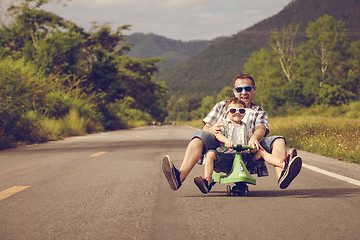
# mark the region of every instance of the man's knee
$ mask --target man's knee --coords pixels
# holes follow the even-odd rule
[[[209,150],[214,149],[219,146],[219,142],[213,134],[203,130],[199,130],[198,133],[197,131],[192,139],[192,143],[195,146],[202,146],[203,148],[203,153],[205,153]]]
[[[286,147],[286,142],[284,138],[276,138],[271,144],[271,149],[278,148],[282,148]]]
[[[194,146],[203,148],[204,147],[204,143],[202,139],[197,137],[194,137],[190,142],[191,145]]]

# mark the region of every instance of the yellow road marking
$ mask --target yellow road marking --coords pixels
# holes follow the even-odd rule
[[[15,186],[10,188],[9,188],[0,192],[0,200],[6,199],[7,198],[19,192],[31,187],[32,186]]]
[[[108,152],[97,152],[95,153],[90,155],[90,157],[97,157],[106,153]]]

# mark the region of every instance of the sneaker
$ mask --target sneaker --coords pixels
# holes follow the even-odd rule
[[[169,156],[167,155],[165,155],[162,160],[162,169],[165,176],[170,186],[174,191],[178,190],[181,186],[182,185],[180,179],[180,172],[176,168],[171,161]]]
[[[279,187],[282,189],[286,189],[297,175],[298,175],[301,169],[302,165],[302,159],[298,156],[293,157],[295,158],[290,158],[290,155],[288,155],[284,160],[285,162],[285,166],[278,181]]]
[[[208,178],[203,179],[207,182],[208,190],[208,192],[210,192],[212,187],[217,183],[213,181],[213,180],[212,178],[210,183],[209,184]]]
[[[202,177],[198,175],[199,176],[195,176],[194,181],[194,182],[199,189],[202,193],[207,194],[209,191],[208,181],[207,180],[202,178]]]
[[[297,150],[294,148],[293,147],[290,151],[290,159],[292,159],[296,157],[297,155]]]

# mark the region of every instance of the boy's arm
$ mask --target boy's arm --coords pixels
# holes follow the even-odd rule
[[[215,135],[215,136],[219,141],[224,143],[225,145],[225,147],[229,148],[233,148],[233,144],[231,140],[227,138],[220,132],[216,134]]]

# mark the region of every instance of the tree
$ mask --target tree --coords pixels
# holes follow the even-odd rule
[[[291,24],[283,28],[281,32],[275,30],[271,32],[271,41],[270,45],[273,50],[277,53],[279,60],[280,66],[288,81],[292,83],[294,76],[292,67],[293,67],[294,60],[296,57],[296,49],[294,45],[296,35],[301,24]]]
[[[325,79],[325,74],[331,70],[333,70],[337,64],[341,64],[344,60],[344,53],[347,46],[347,41],[345,25],[344,21],[336,21],[333,17],[328,15],[325,15],[314,22],[309,22],[308,26],[306,29],[306,34],[309,40],[305,45],[306,48],[310,48],[312,53],[311,57],[316,59],[316,65],[321,74],[322,79]]]
[[[224,87],[219,93],[217,96],[217,102],[224,100],[229,99],[233,97],[234,97],[233,90],[233,88],[231,87]]]
[[[270,115],[273,108],[274,110],[278,105],[282,105],[284,101],[276,101],[272,98],[275,96],[279,96],[276,98],[281,98],[281,88],[288,82],[284,76],[283,76],[281,68],[276,60],[277,60],[277,56],[275,52],[265,48],[261,48],[258,52],[253,52],[244,66],[244,72],[249,73],[253,76],[257,87],[257,92],[255,96],[254,101],[259,104],[266,109]]]
[[[66,92],[72,90],[76,81],[76,88],[87,94],[97,105],[103,115],[113,118],[108,108],[119,109],[117,105],[128,106],[128,102],[122,99],[131,99],[135,101],[129,105],[151,115],[155,119],[162,121],[166,117],[167,90],[166,83],[155,83],[153,75],[157,70],[155,64],[160,60],[156,59],[149,59],[143,60],[127,57],[123,52],[129,50],[129,46],[121,43],[126,39],[122,31],[129,29],[130,25],[119,26],[114,32],[108,24],[101,26],[94,24],[90,32],[86,32],[75,24],[55,14],[39,9],[51,0],[23,0],[20,5],[12,6],[10,10],[14,17],[14,22],[9,25],[0,27],[0,57],[10,56],[15,59],[23,58],[28,62],[32,62],[39,72],[49,76],[50,81],[57,81],[62,80],[62,89]],[[110,124],[113,128],[116,124]],[[116,106],[111,106],[112,102]]]

